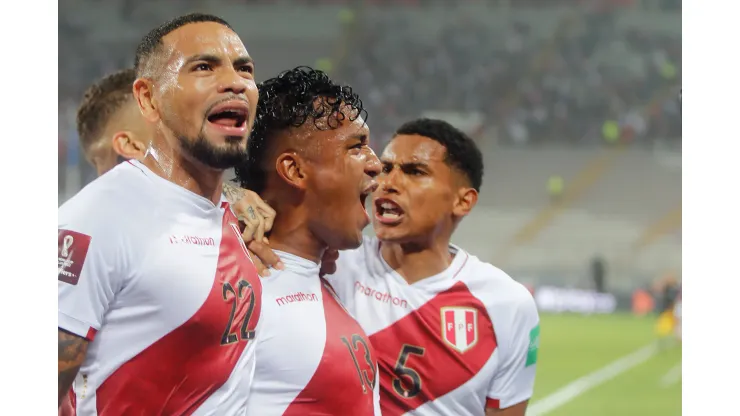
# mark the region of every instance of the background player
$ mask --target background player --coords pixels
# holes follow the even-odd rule
[[[149,33],[137,48],[134,92],[140,111],[155,133],[148,154],[141,163],[134,161],[120,165],[81,191],[59,209],[59,396],[60,402],[75,378],[74,395],[77,414],[242,414],[246,403],[253,366],[255,331],[261,308],[261,284],[239,235],[237,221],[221,195],[223,171],[245,157],[246,141],[254,119],[257,97],[252,61],[242,43],[226,22],[216,16],[193,14],[172,20]]]
[[[539,334],[539,318],[534,301],[528,290],[500,270],[451,244],[450,239],[457,225],[475,206],[482,181],[483,165],[481,154],[473,140],[444,121],[420,119],[401,126],[381,156],[382,172],[378,177],[379,187],[373,195],[373,221],[377,238],[367,238],[359,249],[341,252],[336,263],[336,273],[327,277],[344,304],[368,332],[379,357],[382,412],[386,416],[406,414],[423,415],[481,415],[484,411],[488,415],[523,416],[533,391]],[[331,254],[324,270],[331,272]]]
[[[330,287],[319,276],[319,262],[327,246],[343,249],[358,247],[362,241],[362,229],[370,223],[363,201],[377,185],[373,179],[380,170],[379,160],[368,146],[369,134],[361,101],[351,88],[335,84],[322,72],[301,66],[259,84],[260,96],[257,119],[249,144],[249,163],[237,169],[237,177],[245,186],[257,191],[276,209],[280,217],[271,233],[270,242],[285,263],[286,269],[263,280],[264,315],[262,325],[282,329],[258,342],[256,371],[247,410],[249,415],[351,415],[358,416],[378,414],[377,363],[366,335],[358,323],[342,308]]]
[[[124,69],[106,76],[93,84],[86,91],[77,112],[77,129],[82,149],[85,157],[101,175],[111,169],[123,160],[143,158],[151,135],[150,126],[143,120],[137,104],[134,99],[132,87],[136,77],[135,69]]]

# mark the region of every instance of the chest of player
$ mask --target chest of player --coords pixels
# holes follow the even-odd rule
[[[226,215],[218,217],[184,221],[174,221],[163,229],[136,271],[119,294],[117,302],[135,304],[143,319],[153,319],[163,329],[178,330],[204,342],[225,346],[254,339],[256,327],[261,311],[261,283],[237,230]]]
[[[383,403],[383,414],[400,414],[438,400],[455,396],[455,402],[471,403],[474,407],[485,401],[486,389],[492,379],[497,363],[496,351],[498,346],[492,320],[482,302],[472,294],[462,282],[455,283],[446,289],[437,291],[422,290],[409,286],[401,287],[390,282],[385,284],[381,281],[373,287],[369,284],[357,288],[352,302],[352,312],[367,331],[378,355],[380,370],[381,403]]]
[[[373,389],[377,381],[377,363],[375,354],[365,333],[360,326],[338,302],[317,276],[311,278],[291,276],[284,274],[276,276],[275,281],[265,281],[263,295],[265,336],[257,339],[257,361],[251,401],[257,402],[264,401],[287,405],[287,409],[276,409],[277,414],[373,414]]]

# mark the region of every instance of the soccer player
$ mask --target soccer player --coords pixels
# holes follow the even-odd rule
[[[136,51],[134,95],[140,111],[153,132],[149,153],[141,162],[131,161],[119,165],[83,189],[59,209],[58,323],[59,327],[58,388],[60,402],[72,384],[77,415],[161,414],[229,415],[244,414],[254,368],[255,336],[261,312],[261,283],[240,236],[236,218],[222,195],[223,171],[245,158],[247,137],[254,121],[258,95],[253,76],[254,66],[241,40],[225,21],[212,15],[192,14],[168,22],[146,34]]]
[[[136,78],[135,69],[124,69],[106,76],[87,88],[77,112],[77,129],[83,153],[88,161],[100,175],[110,170],[123,160],[143,158],[148,146],[145,142],[151,138],[150,126],[143,120],[133,94],[132,86]]]
[[[533,389],[539,340],[539,318],[533,298],[527,289],[500,270],[450,243],[455,228],[476,204],[482,181],[483,165],[481,153],[471,138],[444,121],[420,119],[401,125],[381,156],[382,171],[378,178],[379,186],[373,195],[373,220],[376,238],[366,238],[360,248],[341,252],[333,266],[330,252],[322,266],[329,281],[345,306],[367,332],[378,355],[382,412],[384,416],[407,415],[478,415],[523,416]]]
[[[144,158],[151,138],[151,128],[142,117],[133,94],[133,84],[136,78],[135,69],[125,69],[103,77],[88,88],[77,111],[77,128],[85,157],[101,175],[123,161]],[[250,251],[256,254],[253,259],[260,273],[269,273],[269,269],[261,263],[263,258],[270,266],[283,267],[278,264],[278,258],[262,245],[264,234],[270,231],[276,213],[254,193],[224,182],[223,187],[224,196],[232,205],[232,209],[243,222],[244,226],[243,237]]]
[[[276,249],[286,268],[263,280],[263,315],[261,325],[282,329],[258,341],[256,369],[247,410],[247,415],[344,415],[361,416],[379,414],[376,358],[365,332],[340,304],[331,288],[319,275],[319,263],[327,246],[342,249],[356,248],[362,243],[362,229],[371,222],[363,202],[377,185],[373,179],[380,170],[379,160],[368,146],[369,134],[362,102],[350,87],[335,84],[325,73],[306,67],[298,67],[260,84],[257,120],[248,145],[249,162],[236,169],[237,177],[246,188],[256,191],[277,211],[279,218],[270,235],[270,246]]]

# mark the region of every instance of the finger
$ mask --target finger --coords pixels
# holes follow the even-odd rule
[[[263,263],[269,267],[273,267],[279,270],[283,270],[284,266],[280,259],[274,251],[268,246],[257,241],[251,241],[248,246],[249,250],[256,254]]]
[[[258,219],[254,208],[252,205],[248,205],[250,206],[247,206],[246,210],[248,217],[252,220],[256,220]]]
[[[245,227],[242,233],[242,237],[245,243],[249,244],[248,243],[254,240],[254,237],[257,229],[258,223],[250,219],[246,218],[244,219]]]
[[[263,218],[260,218],[260,219],[257,226],[254,237],[254,241],[256,241],[260,242],[264,239],[265,229],[265,222]]]
[[[265,277],[270,276],[270,272],[268,267],[264,265],[257,255],[253,252],[250,249],[250,256],[254,265],[257,270],[258,274],[262,277]]]
[[[326,263],[322,262],[320,272],[320,277],[322,277],[325,275],[331,275],[335,273],[336,271],[336,264],[332,262],[328,262]]]
[[[276,216],[276,211],[260,199],[256,201],[256,205],[259,212],[265,220],[265,231],[268,232],[271,230]]]
[[[327,260],[335,261],[338,259],[339,255],[339,251],[337,250],[333,250],[329,249],[331,250],[327,250],[326,254]]]

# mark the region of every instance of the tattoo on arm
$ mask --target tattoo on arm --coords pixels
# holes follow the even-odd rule
[[[223,184],[223,192],[225,197],[230,204],[235,204],[243,198],[245,194],[244,190],[229,183],[225,182]]]
[[[85,358],[89,341],[83,338],[60,329],[58,331],[58,395],[59,405],[61,405],[63,398],[67,395],[78,372]]]

